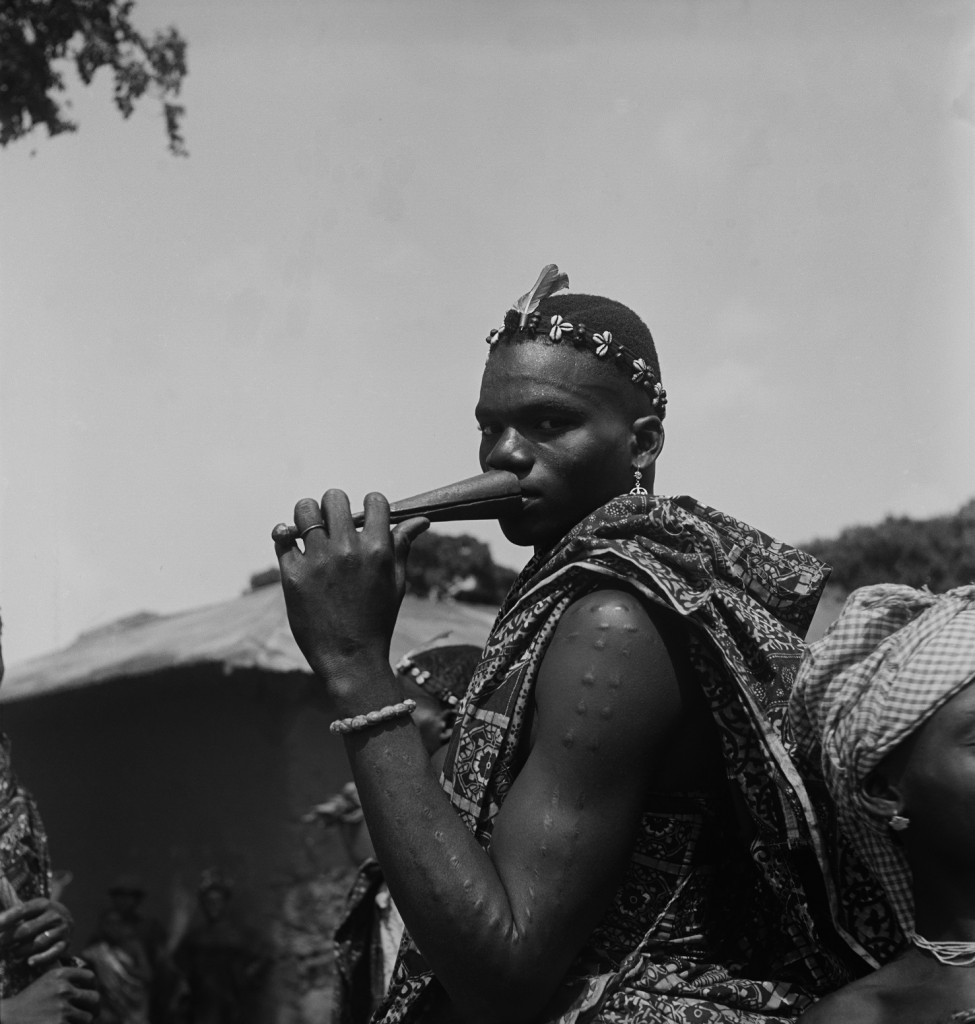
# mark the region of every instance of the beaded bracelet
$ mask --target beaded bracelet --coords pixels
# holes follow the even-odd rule
[[[346,734],[358,731],[394,718],[406,715],[411,715],[416,709],[416,700],[406,699],[396,704],[388,705],[378,710],[361,715],[340,719],[331,723],[329,731],[339,734]]]

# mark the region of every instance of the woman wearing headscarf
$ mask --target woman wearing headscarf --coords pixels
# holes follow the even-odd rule
[[[937,1024],[975,1021],[975,685],[975,584],[940,594],[887,583],[853,592],[827,636],[811,646],[798,674],[790,705],[790,718],[801,755],[813,769],[820,766],[835,805],[839,828],[882,885],[902,932],[903,950],[880,969],[822,1000],[801,1017],[803,1024]]]

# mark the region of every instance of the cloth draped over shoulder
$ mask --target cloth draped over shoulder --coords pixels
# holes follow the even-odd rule
[[[838,812],[839,825],[884,887],[905,936],[913,932],[913,903],[909,868],[904,854],[889,832],[887,806],[864,791],[864,780],[882,760],[975,677],[975,586],[964,586],[942,594],[895,584],[882,584],[854,590],[825,637],[811,645],[796,681],[789,714],[800,757],[821,769]]]
[[[622,586],[685,622],[693,670],[710,705],[722,747],[727,782],[719,793],[689,794],[682,806],[649,807],[630,871],[614,904],[541,1020],[565,1022],[756,1022],[797,1016],[813,997],[850,981],[851,950],[869,963],[876,953],[853,941],[839,920],[842,916],[815,806],[823,792],[811,793],[796,770],[781,729],[807,630],[829,571],[819,561],[689,497],[624,496],[614,500],[579,523],[556,547],[529,562],[504,602],[458,715],[441,780],[454,808],[484,848],[489,848],[495,819],[521,767],[522,739],[540,664],[562,615],[579,597],[602,587]],[[373,1020],[391,1024],[422,1019],[440,987],[407,936],[387,999]],[[874,916],[879,945],[892,926],[870,874],[859,871],[855,912]]]
[[[50,896],[50,864],[47,838],[38,809],[30,793],[20,785],[11,764],[9,739],[0,731],[0,910],[8,909],[33,899]],[[14,995],[35,979],[36,973],[22,963],[0,956],[0,997]]]

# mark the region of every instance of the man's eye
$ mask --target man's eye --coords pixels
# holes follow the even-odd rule
[[[490,437],[496,436],[501,432],[496,426],[489,424],[485,424],[477,423],[477,431],[483,436]]]
[[[567,420],[551,417],[537,421],[536,425],[537,429],[544,431],[551,432],[561,430],[567,428],[568,424]]]

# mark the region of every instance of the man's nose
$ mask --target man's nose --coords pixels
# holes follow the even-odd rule
[[[486,462],[486,469],[500,469],[514,472],[518,475],[523,475],[531,465],[531,459],[527,444],[514,428],[508,428],[500,436],[488,455]]]

